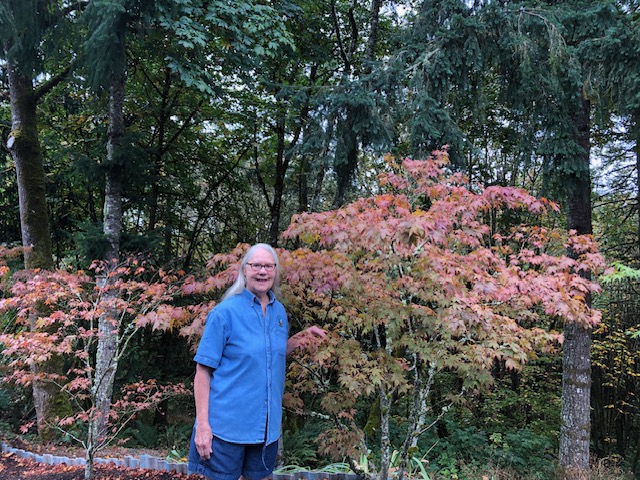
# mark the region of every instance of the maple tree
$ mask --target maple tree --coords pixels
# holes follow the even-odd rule
[[[152,269],[136,260],[112,268],[97,262],[92,265],[93,276],[83,272],[25,270],[15,273],[11,280],[10,295],[0,301],[0,312],[13,311],[16,316],[17,332],[0,334],[3,355],[10,360],[10,374],[4,379],[23,385],[30,385],[35,381],[55,384],[72,400],[73,414],[51,419],[51,427],[60,430],[84,447],[86,457],[85,478],[93,478],[95,454],[115,440],[137,413],[150,409],[168,397],[188,393],[182,384],[162,385],[152,379],[142,379],[122,387],[117,398],[111,403],[106,420],[98,400],[98,393],[105,383],[114,381],[119,362],[131,347],[131,341],[141,328],[169,330],[191,322],[189,307],[174,307],[171,301],[179,294],[178,275]],[[106,370],[96,370],[97,352],[101,334],[98,324],[105,311],[117,312],[110,326],[111,334],[118,339]],[[64,358],[69,368],[61,372],[38,371],[29,367],[47,362],[54,354]],[[34,311],[38,312],[35,328],[27,329],[27,324]],[[104,433],[100,426],[107,424],[108,429]]]
[[[447,174],[448,154],[440,150],[426,161],[388,159],[388,171],[380,177],[379,194],[329,212],[296,215],[282,237],[303,246],[291,252],[283,251],[285,305],[293,319],[306,323],[319,323],[331,333],[326,343],[291,365],[287,398],[289,407],[304,412],[306,398],[313,398],[314,414],[333,423],[319,438],[321,451],[340,459],[347,458],[353,470],[366,478],[388,478],[395,450],[393,468],[399,480],[407,475],[421,435],[447,410],[434,411],[430,398],[438,374],[456,374],[459,390],[449,393],[448,403],[492,385],[491,369],[497,361],[508,369],[518,369],[542,351],[553,352],[562,340],[561,333],[544,329],[544,319],[553,318],[590,327],[600,322],[600,314],[585,301],[589,293],[599,291],[596,283],[580,273],[589,271],[596,275],[606,267],[592,238],[543,226],[557,210],[557,205],[514,187],[486,187],[469,183],[462,174]],[[400,444],[392,444],[390,427],[394,412],[405,408],[404,439]],[[378,416],[376,436],[367,434],[360,419],[363,404]],[[568,247],[577,254],[575,260],[561,253]]]

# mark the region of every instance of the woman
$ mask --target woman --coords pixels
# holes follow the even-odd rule
[[[320,339],[326,335],[323,330],[314,326],[288,339],[288,319],[283,306],[278,300],[280,267],[276,251],[268,244],[256,244],[249,249],[242,259],[237,280],[224,295],[221,302],[210,312],[195,356],[196,368],[194,383],[196,418],[189,457],[189,473],[197,473],[214,480],[236,480],[241,477],[250,480],[264,479],[272,473],[276,460],[282,415],[282,400],[285,379],[286,355],[299,346],[304,337]]]

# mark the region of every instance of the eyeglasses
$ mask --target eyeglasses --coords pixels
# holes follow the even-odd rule
[[[276,266],[275,264],[269,264],[251,263],[247,263],[248,266],[250,266],[253,272],[259,272],[263,267],[266,271],[270,272],[275,270]]]

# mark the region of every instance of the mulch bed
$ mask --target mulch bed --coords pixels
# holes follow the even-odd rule
[[[19,457],[11,453],[1,453],[0,458],[0,479],[7,480],[84,480],[84,466],[50,465]],[[95,480],[204,480],[201,475],[188,475],[171,471],[164,471],[119,467],[112,464],[97,464],[95,468]]]

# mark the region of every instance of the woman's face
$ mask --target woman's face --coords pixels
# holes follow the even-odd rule
[[[271,253],[259,247],[253,254],[244,268],[244,273],[246,280],[246,288],[259,298],[263,298],[272,287],[275,279],[276,268],[269,270],[263,266],[275,266],[275,262]],[[256,272],[252,266],[260,265],[261,267]]]

